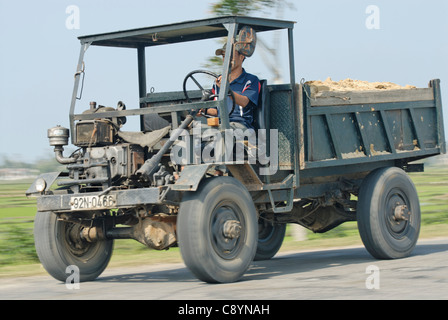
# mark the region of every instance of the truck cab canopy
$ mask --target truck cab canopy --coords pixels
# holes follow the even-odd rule
[[[70,110],[70,122],[71,132],[74,132],[74,121],[79,120],[91,120],[95,118],[95,114],[75,114],[75,107],[78,96],[79,87],[84,71],[84,54],[89,46],[115,47],[136,49],[138,65],[138,78],[140,105],[139,109],[104,112],[104,117],[115,117],[141,115],[141,131],[145,131],[143,116],[151,113],[170,112],[179,112],[196,108],[218,107],[221,111],[221,128],[229,128],[228,116],[225,111],[225,99],[229,86],[228,80],[222,84],[218,101],[208,101],[193,105],[188,103],[176,107],[166,108],[146,108],[147,87],[146,80],[145,49],[151,47],[193,41],[227,37],[227,52],[223,64],[222,78],[227,79],[230,72],[231,51],[238,32],[244,27],[250,27],[257,33],[266,31],[287,30],[288,34],[290,86],[294,86],[295,81],[294,72],[293,31],[295,22],[242,16],[225,16],[222,17],[176,23],[93,35],[82,36],[78,38],[81,42],[81,46]],[[174,96],[170,92],[167,96]]]
[[[230,24],[237,24],[239,28],[245,25],[251,27],[257,32],[269,31],[283,29],[292,29],[295,22],[249,17],[235,16],[222,17],[176,23],[164,25],[142,28],[92,35],[78,37],[82,44],[87,43],[91,45],[132,48],[147,47],[198,40],[215,38],[228,36],[228,29]]]

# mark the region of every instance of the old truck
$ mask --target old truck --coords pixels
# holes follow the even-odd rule
[[[49,274],[61,281],[66,281],[68,266],[78,266],[81,281],[93,280],[101,274],[110,260],[115,239],[134,239],[153,249],[162,250],[178,245],[185,264],[198,279],[207,282],[230,282],[240,280],[254,260],[271,259],[281,247],[287,223],[296,223],[316,232],[325,232],[347,221],[357,221],[361,238],[368,252],[377,259],[393,259],[409,256],[416,244],[420,228],[420,210],[417,192],[406,172],[423,171],[423,164],[414,161],[446,153],[439,80],[431,80],[427,89],[326,92],[313,96],[308,83],[296,81],[293,36],[294,22],[239,16],[228,16],[80,37],[81,45],[69,115],[70,129],[58,126],[48,130],[48,136],[58,162],[67,166],[65,171],[42,174],[30,186],[26,195],[37,197],[37,214],[35,218],[35,245],[40,261]],[[212,162],[201,157],[210,143],[223,144],[230,128],[227,101],[233,101],[228,81],[233,51],[238,46],[254,51],[256,35],[271,31],[287,32],[289,61],[289,82],[282,84],[270,84],[261,79],[258,107],[255,112],[255,141],[245,133],[241,139],[229,138],[226,145],[232,156],[218,157],[211,152]],[[226,54],[223,62],[221,90],[217,96],[195,79],[199,73],[218,76],[210,71],[196,70],[188,74],[177,92],[147,92],[146,52],[155,47],[211,38],[226,39]],[[92,104],[82,106],[82,112],[74,112],[84,75],[84,56],[89,48],[98,46],[127,48],[137,53],[139,105],[129,110],[121,101],[115,108]],[[219,121],[205,122],[206,118],[198,116],[198,111],[216,107],[220,112]],[[137,117],[141,130],[124,131],[126,118]],[[79,148],[69,156],[63,154],[71,133],[71,143]],[[179,161],[172,155],[193,150]],[[198,89],[187,89],[186,83],[193,81]],[[201,135],[208,129],[214,128],[214,135]],[[243,149],[242,157],[236,160],[237,148]]]

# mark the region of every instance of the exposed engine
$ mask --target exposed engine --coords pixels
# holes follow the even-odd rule
[[[137,204],[122,208],[108,214],[106,209],[102,212],[88,211],[100,201],[108,201],[106,196],[112,189],[133,189],[149,186],[163,186],[174,182],[174,176],[163,164],[162,157],[171,143],[166,142],[159,152],[153,152],[153,146],[169,133],[170,127],[146,133],[140,132],[124,132],[120,130],[122,126],[126,121],[125,117],[107,118],[102,113],[125,109],[124,105],[120,101],[118,109],[99,106],[97,109],[95,104],[91,102],[91,108],[83,113],[98,114],[98,119],[77,121],[73,144],[80,148],[67,158],[63,156],[64,146],[68,145],[69,129],[58,126],[48,129],[48,136],[50,143],[54,148],[56,159],[59,163],[66,165],[69,174],[64,175],[67,179],[60,179],[56,184],[74,195],[72,207],[73,212],[60,214],[59,218],[82,226],[76,235],[83,242],[93,243],[100,240],[123,238],[135,239],[149,247],[160,250],[176,245],[176,216],[172,214],[177,210],[167,205],[151,205]],[[92,204],[82,206],[87,210],[80,210],[81,206],[77,205],[89,197],[90,192],[101,192],[101,196],[92,196]],[[115,228],[116,225],[127,225],[128,227]]]
[[[137,145],[126,143],[122,143],[122,144],[99,147],[88,148],[83,156],[83,163],[80,165],[69,165],[67,169],[83,169],[79,178],[87,179],[92,182],[97,181],[98,183],[109,182],[114,182],[128,178],[144,163],[144,152],[142,147]]]
[[[143,176],[140,170],[145,163],[145,158],[152,158],[152,146],[168,134],[169,128],[149,133],[135,132],[123,132],[119,130],[126,121],[126,117],[101,118],[101,113],[125,109],[124,103],[119,102],[117,109],[100,106],[96,108],[96,103],[91,103],[91,108],[83,113],[96,113],[100,118],[92,120],[84,120],[76,122],[74,144],[80,148],[67,158],[63,156],[63,146],[68,145],[69,130],[59,126],[49,129],[48,134],[50,145],[54,147],[56,158],[59,163],[67,165],[70,179],[58,184],[75,187],[82,184],[84,188],[104,190],[112,186],[150,185],[155,186],[165,185],[174,181],[174,177],[166,170],[165,166],[160,165],[160,158],[156,165],[151,167],[150,174]]]

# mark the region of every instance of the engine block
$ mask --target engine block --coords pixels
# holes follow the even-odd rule
[[[144,152],[142,147],[132,144],[120,144],[118,145],[114,145],[102,147],[88,148],[84,156],[84,160],[85,174],[87,179],[93,179],[110,178],[110,180],[116,180],[122,178],[126,178],[130,176],[144,164]]]

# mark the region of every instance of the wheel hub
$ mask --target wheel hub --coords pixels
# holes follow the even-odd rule
[[[406,231],[411,218],[411,212],[408,207],[406,197],[398,190],[394,190],[391,194],[389,198],[388,205],[389,224],[388,225],[389,229],[394,237],[401,238]]]
[[[212,243],[215,250],[223,259],[233,259],[238,253],[241,248],[242,244],[240,240],[244,233],[242,224],[238,219],[239,216],[238,211],[231,203],[222,203],[215,209],[211,226],[212,228],[213,239]]]
[[[84,255],[89,251],[91,247],[90,243],[85,240],[81,237],[81,233],[83,228],[79,225],[71,223],[66,223],[65,242],[66,248],[74,255],[79,257]]]
[[[239,221],[235,220],[228,220],[224,223],[223,228],[223,236],[229,239],[234,239],[239,237],[241,230],[241,225]]]
[[[406,205],[397,205],[394,211],[394,220],[398,222],[399,221],[409,221],[411,213]]]

